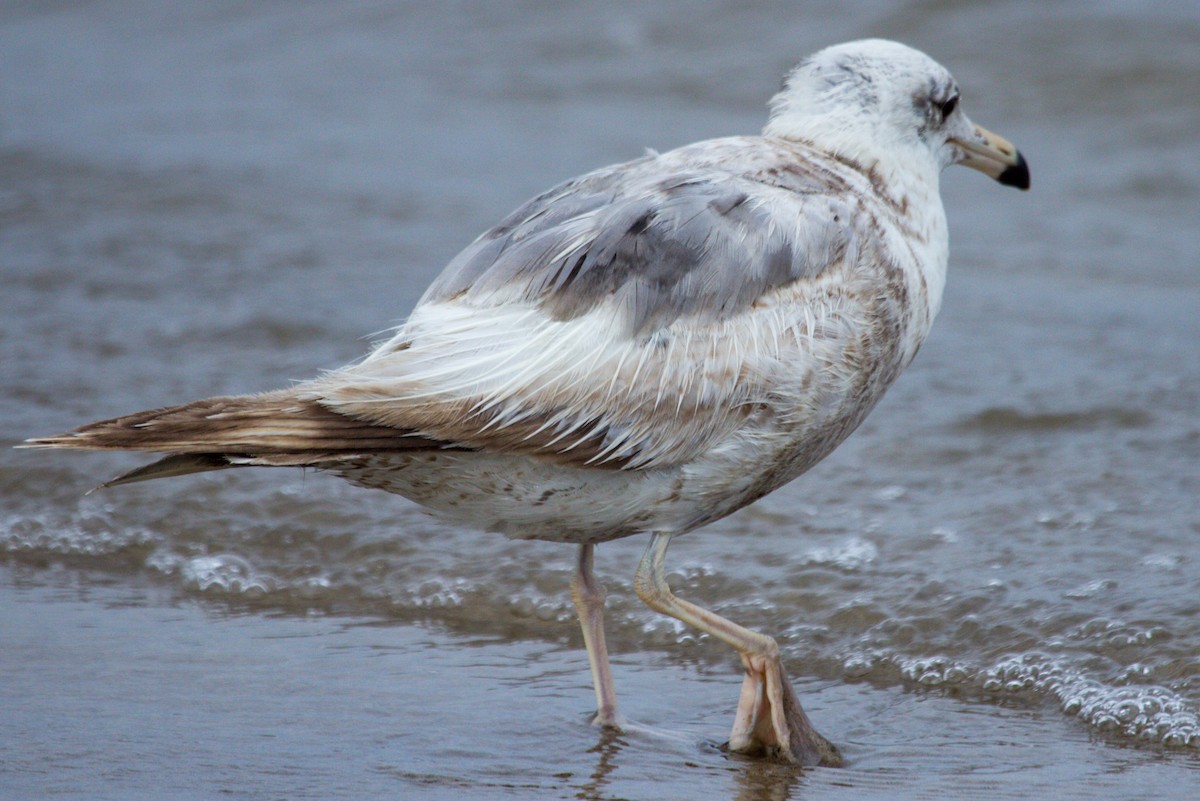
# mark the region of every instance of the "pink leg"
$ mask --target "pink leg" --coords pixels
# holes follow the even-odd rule
[[[579,547],[577,568],[571,584],[572,595],[580,621],[588,656],[597,702],[597,712],[592,721],[594,725],[618,728],[623,720],[618,712],[616,696],[608,656],[603,626],[603,611],[606,595],[604,589],[596,580],[592,571],[594,545],[584,544]]]
[[[729,644],[739,652],[746,670],[729,745],[732,751],[749,754],[762,754],[806,765],[839,766],[842,758],[836,748],[817,732],[803,711],[785,674],[777,643],[770,637],[749,630],[674,595],[665,580],[664,561],[671,534],[656,533],[642,558],[634,580],[635,589],[642,600],[657,611],[680,620]]]

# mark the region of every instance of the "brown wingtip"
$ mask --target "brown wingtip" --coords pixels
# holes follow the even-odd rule
[[[235,466],[222,454],[172,454],[149,464],[144,465],[122,474],[88,491],[87,495],[98,490],[116,486],[161,478],[175,477],[197,473],[226,469]]]

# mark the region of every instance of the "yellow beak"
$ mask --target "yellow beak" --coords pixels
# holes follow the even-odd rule
[[[1007,140],[975,124],[971,139],[956,138],[949,140],[963,151],[963,157],[960,163],[978,170],[1003,184],[1026,190],[1030,187],[1030,175],[1027,163],[1019,151]]]

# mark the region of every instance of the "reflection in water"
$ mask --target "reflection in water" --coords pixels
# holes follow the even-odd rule
[[[599,801],[606,798],[602,791],[611,783],[613,773],[617,767],[616,757],[628,744],[620,732],[607,728],[601,730],[599,742],[588,752],[599,755],[595,769],[588,780],[582,784],[575,797],[584,801]]]
[[[718,749],[714,746],[711,750],[723,752],[724,760],[720,773],[733,778],[731,801],[784,801],[794,797],[793,792],[802,782],[806,770],[795,765],[746,757],[728,752],[725,744]],[[631,746],[628,736],[620,732],[605,729],[600,732],[599,742],[587,752],[598,756],[596,765],[587,781],[581,784],[575,798],[585,801],[606,801],[614,796],[606,792],[614,786],[618,770],[624,762],[634,762],[632,751],[628,755],[631,759],[621,760],[621,753]],[[716,798],[715,788],[726,783],[711,775],[712,766],[698,759],[684,761],[683,766],[690,773],[711,776],[707,783],[714,791],[711,798]],[[668,781],[664,767],[664,789]]]
[[[794,765],[757,760],[753,761],[738,759],[744,763],[744,769],[735,774],[736,793],[733,797],[735,801],[784,801],[794,797],[793,790],[800,785],[805,770]]]

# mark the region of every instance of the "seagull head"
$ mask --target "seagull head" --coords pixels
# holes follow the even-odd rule
[[[961,163],[983,172],[1003,184],[1025,189],[1031,184],[1026,160],[1010,142],[971,122],[961,107],[959,87],[949,71],[925,54],[895,41],[867,39],[837,45],[821,50],[799,64],[789,75],[782,90],[771,100],[771,116],[764,135],[805,141],[836,155],[888,173],[904,170],[926,171],[933,177],[949,164]]]

